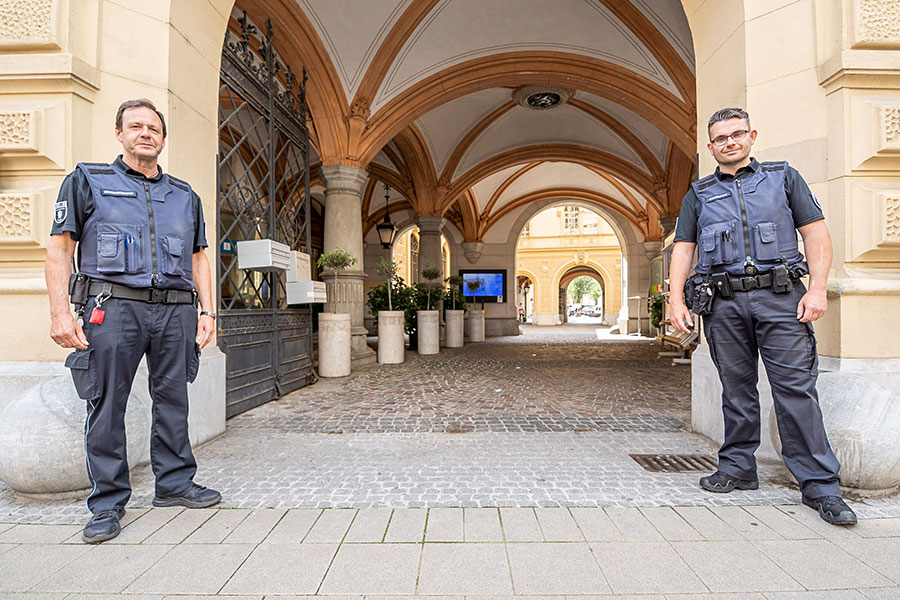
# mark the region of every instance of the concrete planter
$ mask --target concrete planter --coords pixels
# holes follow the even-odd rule
[[[341,377],[349,375],[351,371],[351,318],[349,314],[343,313],[322,313],[318,314],[319,322],[319,376],[324,377]]]
[[[484,310],[479,310],[471,309],[468,311],[467,330],[467,336],[470,342],[484,342],[485,336],[485,321]]]
[[[405,358],[404,335],[404,311],[378,311],[378,363],[383,364],[399,364],[404,362]]]
[[[458,348],[464,346],[464,327],[465,321],[464,319],[465,311],[449,309],[445,311],[445,317],[446,321],[445,332],[446,347],[451,348]]]
[[[439,312],[436,310],[419,310],[417,314],[418,344],[418,354],[425,355],[438,354],[440,349],[440,331]]]

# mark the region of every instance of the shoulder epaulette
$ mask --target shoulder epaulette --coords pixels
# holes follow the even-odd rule
[[[171,175],[167,175],[171,184],[187,192],[191,191],[189,184],[185,181],[177,178]]]
[[[711,174],[695,182],[695,184],[698,190],[702,190],[708,188],[716,183],[716,178],[714,174]]]
[[[762,170],[767,171],[775,171],[784,170],[787,165],[787,161],[767,161],[761,163]]]
[[[78,166],[83,166],[87,169],[90,174],[114,174],[115,172],[112,167],[109,163],[95,162],[80,162]]]

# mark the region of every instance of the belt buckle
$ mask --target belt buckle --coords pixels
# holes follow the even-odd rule
[[[759,288],[759,282],[758,278],[754,277],[748,277],[744,279],[744,287],[746,290],[757,289]]]
[[[167,295],[167,290],[163,290],[158,288],[150,288],[150,297],[149,302],[154,303],[164,303],[166,299]]]

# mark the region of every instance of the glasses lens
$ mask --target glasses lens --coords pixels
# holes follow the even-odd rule
[[[725,136],[719,136],[712,140],[713,144],[717,146],[725,146],[729,138],[736,142],[739,142],[744,139],[748,132],[747,130],[738,130],[729,135]]]
[[[740,141],[745,137],[748,132],[745,130],[740,130],[733,133],[732,133],[730,137],[736,142]]]

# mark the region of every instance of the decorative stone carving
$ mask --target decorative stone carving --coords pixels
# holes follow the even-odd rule
[[[464,251],[465,256],[469,263],[474,264],[480,259],[484,244],[483,242],[477,241],[473,242],[463,242],[462,246]]]
[[[880,113],[882,129],[882,137],[879,151],[884,152],[900,151],[900,106],[880,106]]]
[[[0,149],[5,150],[33,149],[33,144],[32,113],[28,112],[0,112]]]
[[[16,241],[28,237],[31,232],[32,212],[32,202],[30,197],[26,195],[0,194],[0,241]]]
[[[896,196],[887,196],[884,198],[885,210],[885,219],[883,233],[884,241],[892,243],[900,243],[900,193]]]
[[[43,45],[54,42],[55,36],[54,4],[53,0],[3,0],[0,4],[0,46],[13,47],[34,45],[36,43]]]
[[[855,48],[900,48],[900,5],[894,0],[857,0],[856,4],[855,25]]]

